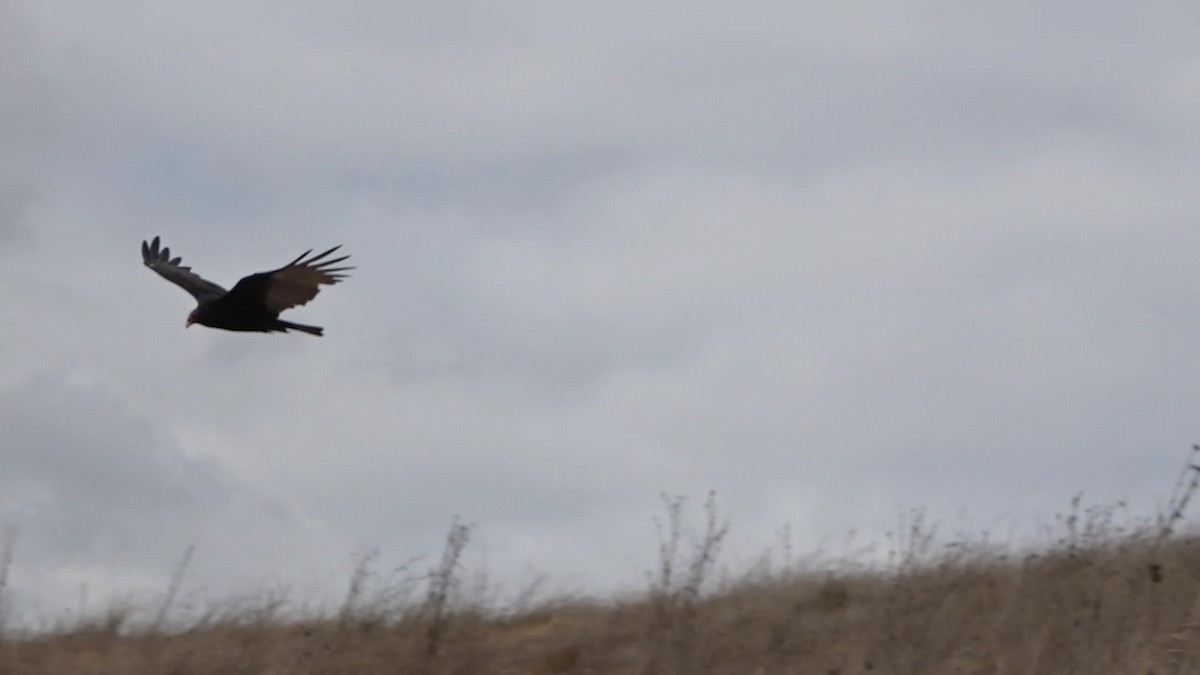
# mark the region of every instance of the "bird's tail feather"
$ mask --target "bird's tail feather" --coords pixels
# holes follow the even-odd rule
[[[297,330],[317,336],[323,336],[323,328],[315,326],[301,324],[280,320],[279,319],[278,325],[285,330]]]

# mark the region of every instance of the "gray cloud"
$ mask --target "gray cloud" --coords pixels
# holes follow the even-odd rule
[[[0,85],[8,94],[0,104],[0,142],[6,148],[0,160],[0,241],[10,252],[19,244],[27,242],[30,232],[26,222],[26,213],[37,190],[38,174],[34,160],[51,122],[52,110],[46,97],[40,73],[28,57],[31,52],[27,36],[21,29],[24,23],[16,8],[6,4],[0,7]]]
[[[595,589],[631,583],[652,560],[658,493],[719,494],[742,552],[767,546],[786,522],[802,544],[893,527],[898,507],[927,505],[935,517],[1029,521],[1063,506],[1075,491],[1152,506],[1193,437],[1191,252],[1197,247],[1192,11],[1161,3],[1048,9],[1031,3],[998,10],[882,1],[856,12],[781,3],[618,3],[588,8],[509,4],[502,13],[471,5],[184,4],[153,8],[62,2],[26,7],[6,48],[4,82],[32,81],[37,109],[0,112],[2,135],[26,139],[17,160],[1,160],[0,214],[31,236],[0,277],[0,415],[22,425],[22,445],[4,449],[25,565],[88,561],[118,590],[134,576],[157,582],[188,543],[223,553],[245,538],[270,544],[240,552],[237,570],[197,562],[195,583],[216,590],[247,586],[270,570],[283,581],[337,566],[356,544],[378,544],[397,559],[435,550],[452,515],[475,522],[497,578],[539,568]],[[192,299],[140,267],[136,245],[156,233],[199,272],[225,285],[315,247],[344,243],[360,270],[296,314],[328,328],[323,340],[182,329]]]
[[[267,580],[277,565],[300,553],[314,563],[333,563],[317,550],[306,550],[296,545],[315,534],[282,504],[263,495],[215,463],[187,455],[159,424],[130,410],[120,399],[93,385],[76,385],[42,376],[0,393],[0,420],[6,431],[4,445],[5,472],[0,480],[0,518],[14,538],[16,596],[41,609],[61,609],[54,604],[76,600],[80,587],[92,587],[93,599],[102,604],[115,593],[166,591],[166,579],[188,547],[196,546],[195,570],[200,583],[219,593],[262,591],[248,585],[241,579]],[[215,580],[213,568],[223,572]]]

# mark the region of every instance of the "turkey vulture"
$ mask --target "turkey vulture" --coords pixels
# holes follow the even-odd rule
[[[338,283],[352,267],[331,267],[347,259],[349,255],[327,260],[323,259],[338,250],[338,246],[306,259],[311,249],[280,269],[245,276],[229,291],[201,277],[180,264],[181,258],[171,258],[169,248],[161,246],[157,236],[151,242],[142,242],[142,256],[145,265],[163,277],[181,287],[196,298],[198,305],[187,317],[186,326],[196,323],[214,328],[236,331],[280,332],[296,329],[319,337],[324,330],[320,327],[294,323],[278,319],[280,312],[293,307],[306,304],[318,294],[320,285]]]

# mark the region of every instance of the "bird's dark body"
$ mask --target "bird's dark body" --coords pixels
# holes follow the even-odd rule
[[[253,300],[265,294],[270,275],[266,273],[259,273],[244,278],[228,293],[213,300],[199,304],[194,315],[195,322],[210,327],[233,331],[252,332],[286,332],[290,329],[299,329],[317,335],[323,334],[320,328],[283,321],[278,318],[280,312],[274,312]]]
[[[254,332],[286,332],[287,324],[278,319],[278,314],[260,310],[242,303],[228,301],[226,295],[221,298],[198,305],[194,318],[194,322],[210,327],[233,331]]]
[[[274,271],[254,274],[244,277],[229,291],[200,277],[181,264],[181,258],[171,258],[169,249],[161,246],[157,236],[151,242],[143,242],[142,249],[144,263],[160,275],[185,289],[197,299],[197,307],[188,317],[188,325],[195,323],[225,330],[245,332],[284,332],[296,330],[319,336],[323,334],[323,328],[278,319],[280,312],[291,307],[305,304],[318,294],[320,285],[337,284],[352,267],[332,267],[349,256],[326,260],[340,246],[306,259],[311,249],[287,265]]]

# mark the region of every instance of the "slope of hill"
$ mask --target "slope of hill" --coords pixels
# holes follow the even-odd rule
[[[885,564],[754,570],[730,581],[714,582],[714,564],[725,530],[709,503],[707,527],[691,548],[679,536],[680,502],[670,502],[657,576],[642,595],[611,600],[552,599],[505,610],[487,608],[466,591],[457,565],[470,531],[457,525],[451,530],[443,559],[428,573],[388,589],[366,590],[366,572],[352,581],[346,604],[338,613],[297,615],[275,601],[219,610],[190,625],[166,630],[135,622],[129,613],[119,610],[41,635],[9,636],[0,645],[0,672],[18,674],[271,674],[496,673],[515,674],[594,673],[875,675],[880,674],[1200,674],[1200,541],[1174,533],[1200,472],[1187,468],[1167,514],[1139,527],[1119,528],[1108,509],[1075,510],[1060,519],[1058,538],[1033,553],[1000,550],[984,541],[942,543],[916,518]]]

